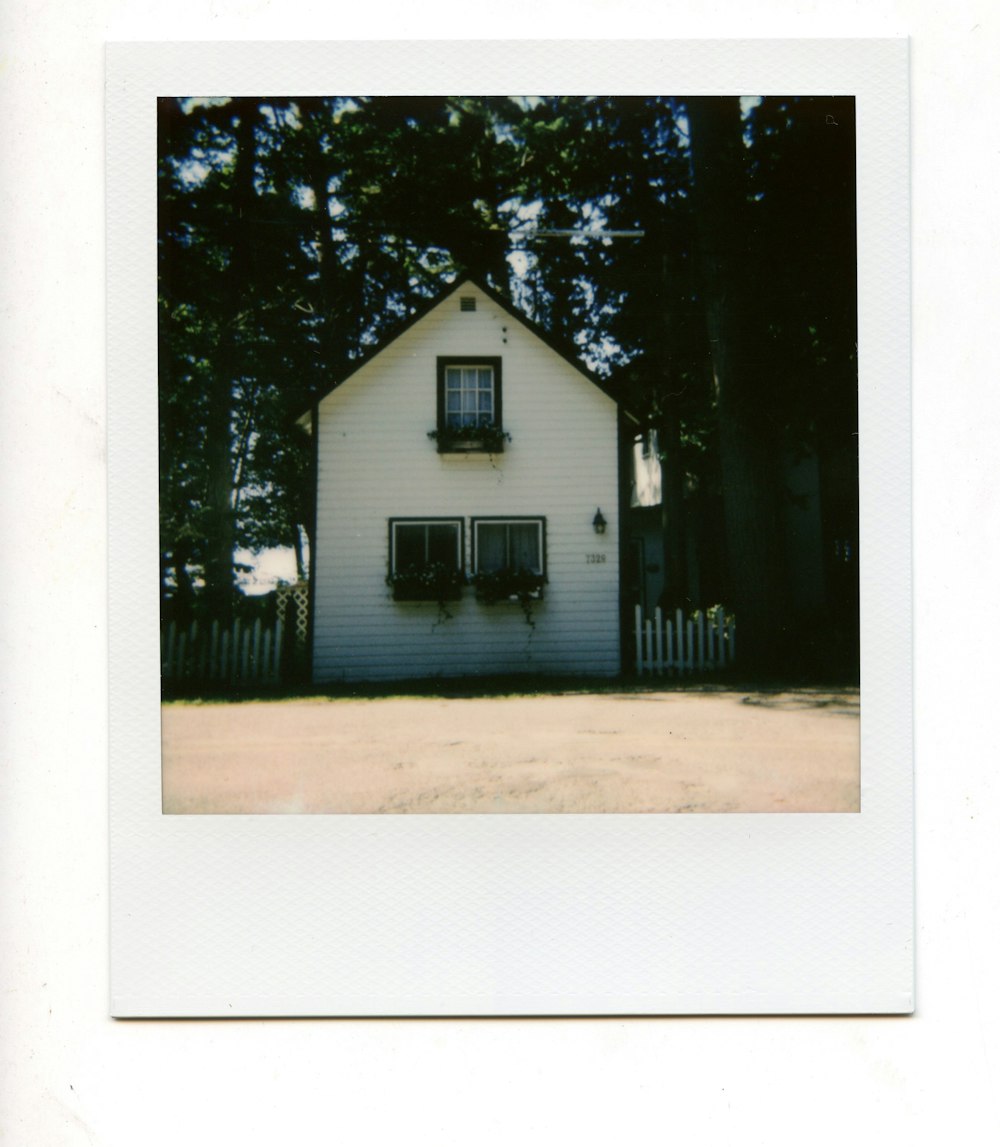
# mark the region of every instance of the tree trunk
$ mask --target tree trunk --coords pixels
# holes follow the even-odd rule
[[[747,173],[739,100],[735,96],[688,100],[688,110],[694,180],[693,197],[708,332],[717,397],[726,545],[727,605],[735,613],[740,631],[740,665],[767,674],[781,671],[784,661],[783,607],[786,600],[784,566],[778,523],[778,461],[780,453],[774,413],[768,394],[769,368],[764,359],[759,317],[754,313],[754,277],[747,250]]]
[[[680,453],[680,420],[676,413],[668,410],[660,422],[658,433],[662,481],[661,524],[665,559],[664,606],[669,609],[691,608],[686,573],[684,506],[684,476]]]
[[[659,236],[658,274],[652,280],[656,285],[654,298],[658,301],[652,323],[651,342],[659,392],[662,396],[658,436],[662,481],[661,520],[665,563],[664,604],[668,609],[691,608],[688,591],[685,546],[684,470],[681,454],[681,420],[678,408],[680,387],[677,364],[677,332],[675,318],[674,265],[675,261],[669,232]]]
[[[208,458],[209,551],[205,564],[205,593],[212,616],[225,623],[232,615],[234,587],[235,514],[233,505],[234,473],[232,430],[234,385],[243,368],[244,349],[241,328],[245,325],[250,307],[250,222],[253,207],[255,154],[254,131],[258,108],[253,100],[234,100],[236,159],[232,197],[232,238],[219,350],[210,399],[206,433],[206,451]]]

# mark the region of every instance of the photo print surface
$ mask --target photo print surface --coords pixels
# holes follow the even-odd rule
[[[496,96],[161,97],[157,102],[158,179],[160,591],[164,812],[173,813],[857,812],[860,806],[858,395],[855,99],[851,96]]]
[[[760,41],[109,45],[107,106],[111,849],[111,1012],[116,1016],[626,1015],[908,1012],[913,1009],[912,722],[910,694],[908,46],[903,41]]]

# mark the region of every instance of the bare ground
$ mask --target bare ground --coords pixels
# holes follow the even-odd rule
[[[163,810],[168,813],[345,813],[846,812],[860,809],[858,691],[795,690],[782,693],[710,692],[607,693],[466,699],[415,697],[163,705]]]

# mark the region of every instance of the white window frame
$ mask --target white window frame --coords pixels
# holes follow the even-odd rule
[[[453,364],[446,366],[444,374],[445,426],[451,428],[450,418],[457,415],[456,429],[468,425],[478,426],[484,416],[488,418],[488,425],[493,426],[495,422],[496,397],[495,374],[493,366],[487,363],[479,364],[472,362],[460,364]],[[459,394],[459,410],[455,412],[448,411],[448,394]],[[475,392],[475,410],[468,412],[464,409],[466,392]],[[489,410],[484,414],[480,405],[480,397],[484,392],[489,394]],[[466,372],[476,372],[475,386],[466,385]],[[481,386],[480,372],[489,372],[489,387]],[[458,374],[458,386],[451,385],[451,377]],[[472,418],[473,422],[467,423],[465,418]]]
[[[538,531],[540,569],[531,571],[547,579],[546,530],[546,520],[544,516],[527,515],[523,516],[512,515],[504,517],[496,516],[472,517],[471,522],[472,554],[472,574],[494,572],[479,570],[479,526],[519,525],[534,524]],[[509,534],[506,546],[509,553]]]
[[[399,572],[396,565],[396,555],[398,551],[397,538],[397,527],[402,526],[412,527],[421,526],[428,527],[432,526],[451,525],[455,527],[456,543],[455,570],[461,572],[464,568],[464,519],[457,517],[397,517],[389,519],[389,567],[392,574]],[[428,535],[425,529],[425,556],[428,548]]]

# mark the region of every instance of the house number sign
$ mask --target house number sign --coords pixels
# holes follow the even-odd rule
[[[606,554],[602,553],[588,553],[586,556],[586,564],[606,563]]]

